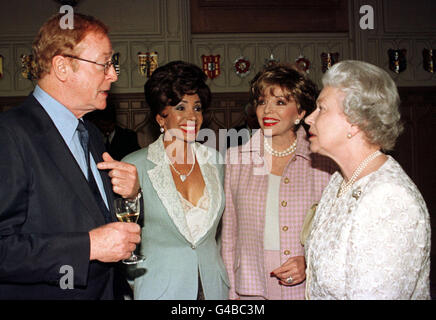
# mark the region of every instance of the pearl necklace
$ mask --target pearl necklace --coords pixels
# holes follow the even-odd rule
[[[297,139],[295,139],[293,143],[286,149],[282,151],[277,151],[272,148],[269,144],[266,138],[264,140],[264,146],[267,152],[277,157],[284,157],[289,155],[295,152],[297,144]]]
[[[171,161],[172,160],[169,160],[168,156],[165,151],[165,154],[170,164],[170,165],[176,173],[177,174],[183,183],[192,172],[194,168],[196,160],[196,158],[190,146],[187,147],[190,148],[193,156],[193,163],[191,168],[187,174],[182,174],[176,169]]]
[[[368,156],[367,158],[362,161],[352,175],[348,182],[345,182],[345,178],[342,182],[339,190],[338,191],[337,198],[341,197],[344,194],[350,189],[358,177],[361,173],[367,166],[368,164],[378,156],[382,154],[378,149],[377,151]]]

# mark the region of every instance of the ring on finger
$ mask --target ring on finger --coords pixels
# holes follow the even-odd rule
[[[291,284],[293,283],[294,279],[293,280],[292,276],[290,276],[286,279],[286,283]]]

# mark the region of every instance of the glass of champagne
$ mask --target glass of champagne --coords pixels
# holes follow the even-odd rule
[[[131,222],[136,223],[138,219],[140,212],[140,201],[139,197],[136,199],[132,200],[120,198],[114,200],[115,211],[117,218],[120,222]],[[122,260],[123,263],[128,264],[135,264],[144,261],[146,258],[140,255],[136,255],[133,251],[131,257],[127,259]]]

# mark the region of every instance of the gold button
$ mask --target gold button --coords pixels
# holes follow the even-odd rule
[[[289,230],[288,229],[288,226],[283,226],[282,230],[285,231]]]
[[[289,184],[290,181],[288,177],[285,177],[284,182],[285,184]]]
[[[285,250],[284,253],[286,255],[290,255],[290,251],[289,250]]]
[[[286,201],[282,201],[281,203],[282,207],[286,207],[287,206],[287,202]]]

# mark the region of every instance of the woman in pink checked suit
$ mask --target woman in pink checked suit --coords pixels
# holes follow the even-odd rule
[[[301,126],[305,116],[310,114],[315,108],[315,103],[318,92],[315,84],[291,66],[276,65],[259,72],[251,82],[250,99],[255,108],[260,128],[245,145],[232,148],[227,151],[225,182],[226,208],[223,217],[222,242],[222,254],[230,280],[229,299],[304,299],[305,287],[305,268],[304,249],[300,241],[300,234],[304,219],[311,206],[319,201],[323,190],[335,168],[333,163],[326,158],[310,153],[305,129]]]

